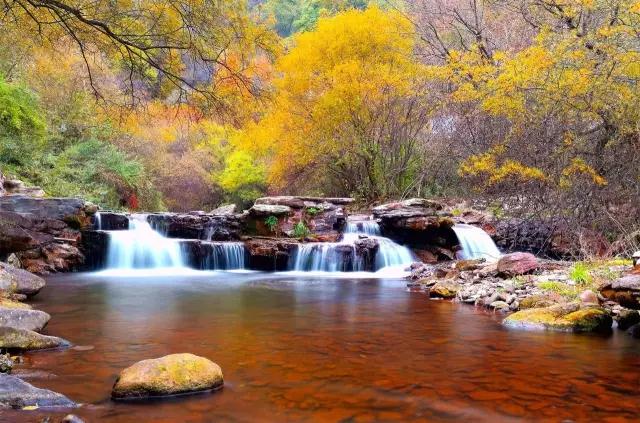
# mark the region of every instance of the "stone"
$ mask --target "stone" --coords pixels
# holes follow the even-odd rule
[[[70,346],[69,342],[61,338],[52,336],[43,335],[33,331],[8,327],[0,327],[0,348],[5,349],[12,349],[25,351],[56,348]]]
[[[210,214],[215,215],[232,215],[236,213],[236,205],[234,204],[230,204],[226,205],[223,205],[213,210],[212,210]]]
[[[73,414],[68,414],[70,415],[66,415],[61,421],[61,423],[84,423],[84,420],[78,416],[77,416]]]
[[[493,309],[506,311],[509,310],[509,305],[507,302],[503,301],[495,301],[490,303],[490,308],[494,308]]]
[[[627,310],[625,309],[620,311],[616,319],[618,325],[618,329],[622,330],[626,330],[636,324],[640,323],[640,313],[636,310]]]
[[[0,373],[4,373],[6,374],[11,373],[11,371],[13,367],[14,362],[9,353],[5,353],[7,354],[0,354]]]
[[[112,399],[123,399],[142,398],[183,394],[220,389],[223,385],[223,376],[221,368],[215,363],[205,358],[187,353],[168,355],[160,358],[141,361],[123,370],[118,377],[112,391]]]
[[[0,374],[0,408],[6,408],[21,409],[25,407],[51,408],[52,407],[74,408],[78,405],[63,395],[49,390],[37,388],[15,376]]]
[[[232,241],[239,240],[245,226],[245,216],[231,214],[223,215],[180,213],[158,213],[148,215],[147,219],[152,227],[170,238],[191,239],[196,239],[214,241]]]
[[[288,239],[280,239],[261,237],[255,237],[247,240],[245,243],[246,250],[248,254],[249,269],[269,271],[282,270],[287,270],[290,258],[294,253],[299,243]]]
[[[40,332],[46,325],[50,319],[50,315],[40,310],[36,310],[17,308],[10,308],[0,307],[0,327],[9,327],[19,329],[23,329],[31,331]]]
[[[291,207],[283,205],[272,204],[254,204],[254,206],[249,209],[249,213],[254,216],[260,217],[277,216],[288,215],[292,211]]]
[[[627,333],[633,337],[633,338],[640,339],[640,323],[632,326],[628,329]]]
[[[576,303],[558,304],[550,307],[521,310],[507,317],[502,323],[506,326],[523,329],[531,329],[576,332],[600,332],[610,330],[612,325],[612,319],[606,310],[598,306],[586,306]]]
[[[579,296],[579,298],[582,303],[589,304],[599,304],[599,301],[597,295],[591,290],[584,290]]]
[[[562,299],[558,298],[555,298],[548,294],[542,294],[540,295],[532,295],[522,299],[520,302],[520,309],[524,309],[541,308],[549,307],[558,303]]]
[[[614,301],[627,308],[639,310],[640,308],[640,274],[633,274],[633,273],[624,276],[601,288],[600,292],[603,297],[609,300]]]
[[[453,280],[441,280],[431,287],[429,293],[431,297],[442,298],[448,299],[455,298],[461,288],[459,284]]]
[[[38,293],[46,284],[44,279],[25,270],[16,268],[5,263],[0,262],[0,290],[4,291],[32,296]]]
[[[517,252],[514,253],[503,255],[497,263],[497,269],[498,273],[508,276],[515,276],[522,275],[533,272],[541,266],[538,260],[534,255],[530,253]]]
[[[483,262],[483,260],[473,259],[469,259],[467,260],[459,260],[455,263],[455,267],[457,270],[464,271],[472,271],[478,269]]]

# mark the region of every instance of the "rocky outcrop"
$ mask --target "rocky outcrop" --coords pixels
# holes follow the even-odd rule
[[[267,236],[282,235],[291,237],[295,236],[295,226],[301,222],[308,229],[310,236],[319,238],[324,241],[333,241],[337,240],[346,223],[347,215],[346,206],[353,202],[353,198],[332,198],[310,197],[280,196],[278,197],[266,197],[257,199],[253,207],[249,209],[247,219],[247,233],[251,235]],[[271,217],[278,219],[273,231],[265,221]]]
[[[183,354],[174,354],[155,359],[143,360],[123,370],[118,377],[112,391],[112,399],[131,399],[185,394],[220,389],[223,385],[223,375],[220,366],[205,358],[191,354],[185,353]]]
[[[80,236],[80,231],[90,227],[92,215],[95,211],[95,206],[78,199],[66,198],[36,198],[21,196],[2,196],[0,200],[0,259],[6,259],[12,252],[24,269],[39,273],[75,270],[84,258],[77,246]]]
[[[379,222],[382,234],[401,244],[407,245],[418,251],[420,256],[424,256],[430,259],[429,261],[445,260],[453,259],[459,244],[457,237],[451,228],[455,223],[450,212],[446,211],[444,205],[436,201],[425,199],[411,199],[403,201],[385,204],[373,208],[373,216]],[[430,256],[436,257],[432,260]]]
[[[129,219],[127,215],[123,213],[110,212],[106,211],[102,211],[94,218],[94,229],[103,230],[125,230],[129,229]]]
[[[44,287],[46,283],[44,279],[25,270],[16,268],[8,264],[0,262],[0,290],[7,292],[20,294],[28,296],[32,296],[36,294]]]
[[[499,260],[497,264],[497,272],[506,276],[515,276],[522,275],[533,272],[541,266],[538,260],[534,255],[530,253],[517,252],[514,253],[503,255]]]
[[[22,409],[26,407],[32,407],[45,408],[56,407],[73,408],[78,405],[63,395],[49,390],[37,388],[30,384],[14,376],[2,374],[0,376],[0,408],[5,408]]]
[[[2,195],[8,195],[6,196],[17,195],[28,196],[30,197],[41,198],[46,195],[44,191],[39,187],[27,187],[25,183],[19,180],[15,179],[12,180],[8,179],[0,178],[0,184],[2,184]]]
[[[295,252],[298,242],[287,239],[281,239],[261,237],[248,238],[245,242],[245,246],[248,253],[248,262],[249,268],[256,270],[273,271],[278,271],[287,270],[290,258]]]
[[[211,214],[199,213],[182,214],[180,213],[164,213],[160,214],[150,214],[147,218],[152,227],[162,233],[167,237],[174,238],[197,239],[215,241],[230,241],[240,239],[241,233],[243,229],[245,219],[243,215],[233,214],[221,214],[215,215]]]
[[[87,271],[102,269],[105,267],[106,263],[109,241],[109,236],[106,232],[89,230],[91,231],[83,231],[81,237],[81,249],[85,258],[81,269]]]
[[[42,311],[36,310],[17,308],[10,308],[0,307],[0,327],[9,327],[17,329],[21,329],[38,332],[44,328],[50,319],[50,315]]]
[[[632,273],[622,277],[601,288],[600,292],[605,298],[618,303],[622,306],[631,309],[640,310],[640,274],[636,274]]]
[[[0,348],[4,349],[25,351],[47,349],[63,347],[70,345],[68,341],[58,337],[43,335],[33,331],[8,327],[0,327]]]
[[[589,305],[585,305],[575,302],[576,303],[560,304],[544,308],[538,308],[522,310],[507,317],[503,322],[504,325],[516,328],[576,332],[595,332],[610,331],[612,324],[612,318],[604,308],[597,306]]]

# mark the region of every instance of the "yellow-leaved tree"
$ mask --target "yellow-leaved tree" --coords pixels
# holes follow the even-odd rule
[[[276,62],[275,96],[273,104],[258,121],[247,126],[234,140],[236,146],[267,166],[268,180],[274,189],[290,192],[300,190],[334,195],[353,194],[367,198],[378,198],[401,194],[411,186],[420,170],[420,159],[418,138],[427,123],[428,105],[423,86],[424,77],[423,66],[414,59],[413,52],[416,40],[411,23],[399,13],[373,7],[363,11],[350,10],[319,21],[316,30],[295,35],[291,49]]]

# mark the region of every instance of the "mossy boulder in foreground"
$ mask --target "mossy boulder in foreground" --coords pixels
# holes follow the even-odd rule
[[[169,355],[159,358],[140,361],[125,369],[121,372],[112,390],[112,399],[129,399],[177,395],[217,389],[223,386],[223,377],[222,370],[219,366],[208,359],[187,353]]]
[[[576,303],[570,303],[568,304],[560,304],[542,308],[537,308],[522,310],[513,314],[506,318],[503,322],[506,326],[527,329],[534,329],[573,332],[597,332],[610,330],[612,325],[612,318],[605,309],[601,307]]]

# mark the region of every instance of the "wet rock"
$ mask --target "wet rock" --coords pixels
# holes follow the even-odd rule
[[[499,300],[490,303],[490,308],[500,311],[505,311],[503,312],[509,311],[509,305],[508,303],[504,301]]]
[[[184,352],[183,354],[174,354],[155,359],[143,360],[123,370],[118,377],[112,391],[112,399],[125,399],[175,395],[218,389],[223,386],[223,377],[221,368],[208,359]]]
[[[109,212],[102,211],[104,212],[100,212],[99,219],[99,228],[97,222],[97,217],[94,221],[94,228],[100,230],[105,230],[109,231],[114,230],[129,230],[129,219],[127,215],[123,213]]]
[[[44,279],[25,270],[16,268],[5,263],[0,262],[0,290],[4,291],[32,296],[38,293],[46,284]]]
[[[497,264],[497,271],[501,274],[508,276],[512,276],[523,275],[534,271],[540,267],[540,264],[538,260],[534,255],[530,253],[517,252],[502,256]]]
[[[25,407],[34,406],[41,408],[58,407],[73,408],[78,405],[63,395],[49,390],[37,388],[30,384],[14,376],[0,374],[0,408],[6,408],[21,409]]]
[[[109,240],[109,235],[103,231],[92,231],[83,231],[82,234],[81,250],[85,258],[83,265],[81,269],[85,271],[90,271],[103,269],[106,265]]]
[[[517,312],[506,318],[502,323],[507,326],[524,329],[538,329],[560,331],[583,332],[597,332],[610,330],[612,325],[612,318],[604,308],[596,306],[582,306],[578,303],[571,303],[567,304],[560,304],[549,307],[523,310]]]
[[[0,327],[0,348],[7,349],[12,349],[26,351],[44,349],[49,349],[70,346],[69,342],[59,337],[43,335],[33,331],[8,327]]]
[[[635,325],[640,323],[640,313],[635,310],[621,310],[617,316],[616,321],[617,319],[618,329],[622,330],[626,330]]]
[[[438,282],[430,288],[430,297],[443,298],[448,299],[455,298],[459,291],[461,287],[457,282],[453,280],[449,280],[445,279]]]
[[[8,298],[4,298],[0,297],[0,308],[19,309],[26,310],[30,310],[33,308],[28,304],[27,304]]]
[[[612,282],[612,283],[601,288],[600,292],[605,298],[618,303],[624,307],[639,310],[640,308],[640,274],[629,274]]]
[[[455,267],[457,270],[464,271],[470,271],[475,270],[479,268],[483,262],[483,260],[459,260],[455,263]]]
[[[635,324],[628,329],[627,333],[633,337],[633,338],[640,339],[640,324]]]
[[[0,307],[0,327],[8,327],[38,332],[44,328],[50,319],[50,315],[40,310],[36,310],[17,308],[8,308]]]
[[[291,256],[295,253],[295,249],[297,248],[298,242],[286,239],[256,237],[248,239],[245,244],[248,254],[248,261],[249,268],[256,270],[274,271],[275,270],[286,270]]]

